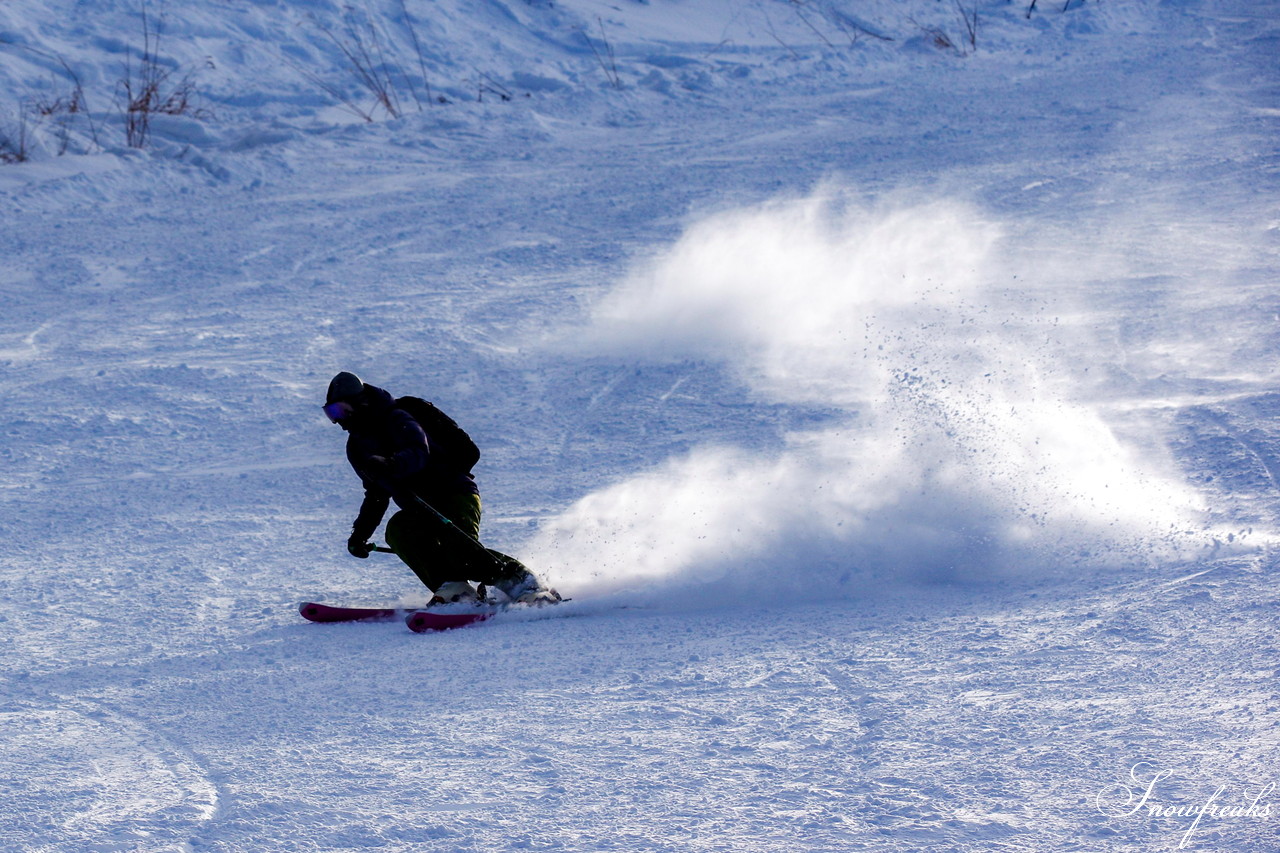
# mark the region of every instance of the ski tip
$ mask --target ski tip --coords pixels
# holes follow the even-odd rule
[[[299,605],[299,613],[305,619],[312,622],[326,623],[364,621],[370,620],[374,621],[390,619],[404,611],[395,607],[344,607],[312,602],[304,602]]]

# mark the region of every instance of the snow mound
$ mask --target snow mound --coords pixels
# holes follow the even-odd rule
[[[748,87],[812,88],[814,78],[858,80],[877,65],[921,54],[938,63],[988,52],[1032,52],[1036,40],[1148,29],[1154,4],[1082,4],[1067,14],[1028,16],[1003,0],[984,0],[953,6],[925,0],[717,3],[664,0],[634,2],[499,0],[369,0],[363,4],[254,2],[181,7],[117,0],[85,6],[66,0],[53,0],[34,15],[23,2],[0,6],[0,92],[0,156],[7,160],[46,161],[65,155],[144,150],[169,158],[190,157],[190,150],[244,154],[306,134],[390,119],[404,121],[403,136],[434,136],[443,122],[468,125],[492,120],[491,107],[521,108],[597,124],[635,121],[642,110],[659,108],[664,99],[697,100],[733,106]]]

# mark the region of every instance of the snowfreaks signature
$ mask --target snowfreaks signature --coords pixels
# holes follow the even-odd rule
[[[1149,817],[1171,817],[1188,818],[1192,821],[1181,838],[1179,849],[1187,848],[1206,817],[1228,820],[1269,820],[1272,815],[1271,796],[1277,787],[1274,781],[1256,787],[1256,794],[1249,798],[1250,791],[1232,804],[1227,803],[1228,785],[1219,785],[1206,797],[1196,802],[1171,802],[1160,798],[1159,784],[1173,775],[1172,770],[1160,770],[1148,762],[1139,762],[1129,770],[1129,782],[1116,783],[1101,790],[1094,800],[1100,813],[1112,818],[1125,818],[1144,813]]]

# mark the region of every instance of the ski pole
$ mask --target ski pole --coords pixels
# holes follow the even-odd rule
[[[480,542],[472,537],[456,526],[453,522],[423,499],[415,495],[410,495],[411,501],[446,528],[451,530],[451,534],[456,538],[460,537],[473,552],[487,560],[492,566],[501,572],[507,569],[506,562],[495,555]]]
[[[440,524],[447,528],[451,528],[454,537],[462,537],[473,549],[478,554],[482,554],[501,569],[503,564],[478,542],[458,528],[450,520],[429,504],[419,498],[416,503]],[[373,544],[369,551],[394,554],[398,552],[389,547]]]
[[[459,528],[449,519],[424,500],[415,495],[410,495],[409,500],[444,528],[449,529],[452,536],[462,541],[479,557],[484,559],[500,572],[504,572],[509,569],[507,560],[514,560],[510,558],[503,559]],[[393,549],[383,546],[374,545],[371,550],[384,553],[396,553]]]

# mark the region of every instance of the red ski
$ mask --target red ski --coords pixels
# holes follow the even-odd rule
[[[438,632],[462,627],[480,622],[489,619],[499,611],[493,609],[478,610],[462,612],[442,612],[426,610],[420,610],[409,614],[405,620],[409,628],[416,633]]]
[[[390,620],[402,615],[406,612],[404,608],[350,607],[341,607],[312,602],[303,602],[299,608],[300,614],[309,621],[323,623],[384,620]]]

